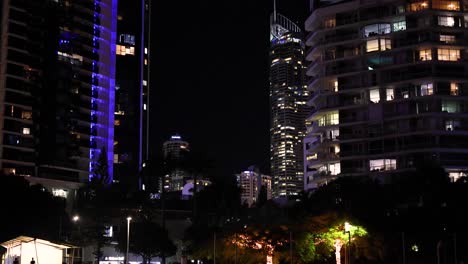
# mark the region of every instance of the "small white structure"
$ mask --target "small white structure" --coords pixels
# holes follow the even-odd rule
[[[16,257],[19,264],[30,264],[33,258],[36,264],[63,264],[63,253],[64,249],[72,248],[74,246],[63,244],[57,244],[46,240],[25,236],[20,236],[0,244],[2,246],[6,248],[6,252],[2,259],[2,264],[13,264]]]

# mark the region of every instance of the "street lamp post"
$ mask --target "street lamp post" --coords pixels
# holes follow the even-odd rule
[[[127,236],[126,251],[125,260],[125,264],[128,264],[129,263],[128,259],[129,255],[129,243],[130,227],[130,222],[132,219],[131,217],[127,217]]]
[[[80,231],[80,224],[79,226],[78,222],[80,219],[79,215],[75,215],[72,217],[72,221],[76,224],[78,229],[78,233],[80,233],[81,229]]]
[[[348,222],[345,222],[345,227],[344,225],[345,231],[345,233],[348,233],[348,243],[346,247],[347,251],[346,252],[346,259],[347,264],[350,264],[350,251],[351,247],[350,246],[351,236],[350,232],[351,226]]]

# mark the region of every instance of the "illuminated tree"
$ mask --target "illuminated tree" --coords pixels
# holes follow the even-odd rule
[[[338,216],[334,214],[326,214],[310,218],[307,226],[304,228],[309,230],[301,235],[296,244],[297,251],[299,255],[304,262],[312,262],[329,258],[334,254],[337,264],[340,264],[341,254],[340,255],[341,248],[345,245],[349,246],[349,243],[356,242],[357,239],[367,236],[367,232],[362,226],[348,224],[345,231],[345,222],[342,220],[340,221]]]

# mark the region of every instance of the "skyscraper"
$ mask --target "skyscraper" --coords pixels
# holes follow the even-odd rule
[[[150,4],[148,0],[135,1],[119,1],[118,7],[117,38],[116,52],[117,56],[116,76],[115,116],[114,125],[115,129],[114,156],[114,166],[115,180],[135,188],[142,188],[145,180],[140,178],[143,165],[149,158],[148,141],[149,85],[149,28]]]
[[[109,176],[104,180],[111,182],[113,174],[112,166],[113,152],[114,104],[116,21],[117,0],[73,1],[56,1],[40,0],[36,1],[8,0],[2,2],[0,77],[0,124],[2,128],[0,132],[0,169],[6,174],[79,182],[87,180],[94,175],[93,169],[99,157],[107,157],[105,162],[109,169]]]
[[[301,29],[287,18],[275,12],[271,17],[270,26],[271,31],[270,66],[270,106],[271,110],[270,121],[270,148],[271,170],[273,185],[273,197],[281,197],[294,196],[303,190],[303,145],[302,141],[306,131],[305,119],[308,113],[307,106],[308,92],[305,85],[305,68],[303,64],[305,47],[303,42]]]
[[[311,78],[308,87],[312,94],[310,104],[315,108],[307,119],[312,123],[308,131],[305,154],[307,162],[305,180],[306,188],[315,188],[338,176],[368,175],[386,182],[396,175],[414,170],[418,163],[422,161],[439,163],[455,181],[468,167],[468,139],[466,114],[468,110],[468,67],[466,54],[468,45],[466,36],[467,20],[465,2],[436,0],[400,1],[396,0],[380,1],[331,1],[312,0],[311,13],[305,24],[309,34],[306,43],[310,48],[305,58],[310,62],[307,73]]]
[[[180,167],[189,150],[189,143],[183,140],[180,135],[172,135],[171,138],[163,143],[163,156],[166,163],[170,168],[169,174],[164,177],[164,185],[165,190],[174,191],[179,191],[183,189],[185,181],[188,176],[186,171]]]

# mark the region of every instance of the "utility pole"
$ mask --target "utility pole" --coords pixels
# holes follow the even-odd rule
[[[294,263],[293,262],[293,252],[292,254],[293,250],[292,252],[293,247],[292,242],[292,231],[289,232],[290,236],[290,264]]]
[[[235,264],[237,264],[237,232],[235,235]]]
[[[456,233],[454,233],[453,236],[454,253],[454,264],[458,264],[457,257],[457,244]]]
[[[404,232],[401,233],[402,237],[402,263],[405,264],[406,262],[405,241],[405,237]]]
[[[166,225],[165,220],[166,222],[165,215],[165,182],[164,184],[165,173],[163,173],[162,183],[161,194],[161,215],[162,229],[165,230],[166,230]],[[164,250],[162,252],[161,258],[161,262],[162,264],[166,264],[166,258]]]
[[[213,241],[214,239],[213,246],[213,264],[216,264],[216,232],[214,232],[214,237]]]

